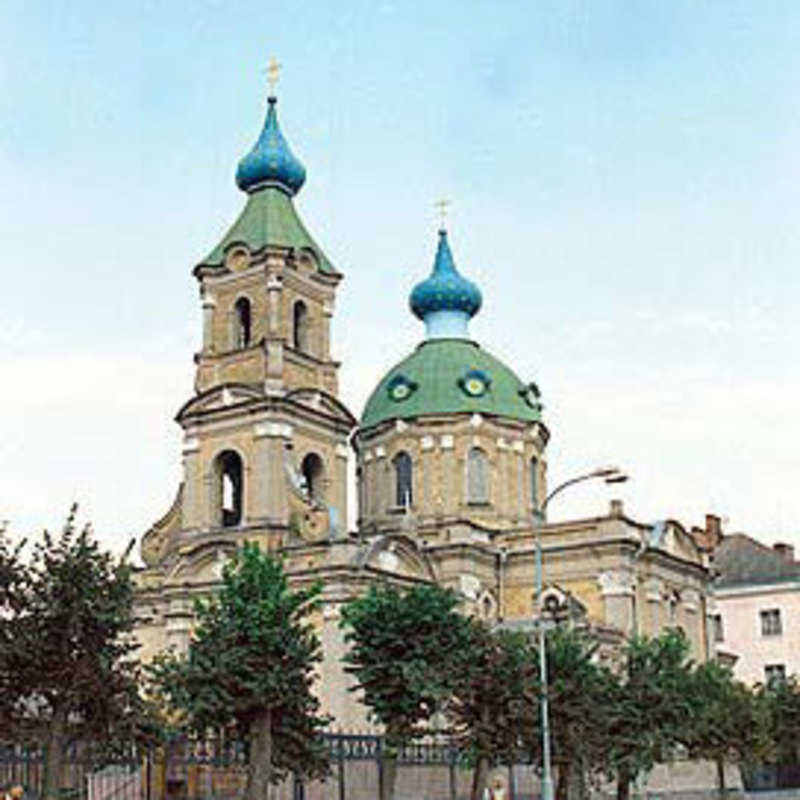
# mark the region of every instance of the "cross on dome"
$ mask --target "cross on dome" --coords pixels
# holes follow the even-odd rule
[[[275,92],[279,79],[282,65],[277,60],[275,56],[271,56],[266,70],[267,74],[267,81],[269,88],[269,92],[270,96],[275,96]]]
[[[236,174],[236,184],[249,194],[270,186],[275,186],[294,196],[302,186],[306,176],[305,169],[300,161],[293,154],[278,125],[276,109],[277,100],[274,94],[282,65],[272,56],[266,70],[270,93],[266,118],[260,135],[255,145],[239,162]]]
[[[446,225],[448,209],[451,201],[442,198],[434,204],[438,210],[440,221],[440,230],[446,230]]]
[[[469,319],[477,313],[482,303],[482,294],[476,285],[462,276],[456,268],[448,240],[446,228],[441,227],[438,234],[439,239],[432,273],[427,279],[419,283],[413,288],[409,300],[410,307],[415,316],[424,321],[426,328],[426,338],[431,339],[449,338],[469,339],[468,326]]]

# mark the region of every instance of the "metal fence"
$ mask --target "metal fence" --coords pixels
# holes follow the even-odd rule
[[[65,800],[234,800],[242,795],[246,779],[246,748],[240,740],[213,737],[206,739],[176,739],[161,747],[131,752],[124,757],[109,761],[96,758],[90,748],[72,747],[66,752],[61,781]],[[323,736],[330,756],[330,774],[326,779],[305,782],[294,776],[274,789],[274,800],[376,800],[384,778],[382,757],[385,745],[382,737],[368,734],[327,733]],[[396,800],[462,800],[470,795],[472,770],[455,747],[446,742],[414,743],[403,745],[397,753]],[[44,754],[40,747],[0,746],[0,787],[20,783],[32,800],[41,796]],[[531,765],[518,765],[508,771],[512,800],[531,800],[538,795],[538,779]]]

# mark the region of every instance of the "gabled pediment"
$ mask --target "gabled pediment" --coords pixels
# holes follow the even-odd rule
[[[656,522],[647,533],[648,537],[648,546],[654,549],[661,550],[677,558],[692,561],[701,561],[701,554],[697,543],[678,521],[670,520]]]
[[[167,576],[167,581],[194,584],[216,583],[222,581],[222,570],[225,564],[235,551],[235,545],[228,541],[208,541],[194,550],[182,554]]]
[[[407,536],[391,534],[380,537],[371,543],[359,556],[359,565],[361,569],[372,569],[390,573],[401,577],[427,581],[436,581],[433,565],[427,555],[419,548],[414,540]]]
[[[346,406],[336,398],[324,391],[316,388],[307,387],[293,390],[288,393],[285,399],[309,409],[343,421],[352,426],[356,425],[357,421]]]
[[[176,416],[178,421],[191,414],[197,414],[223,409],[240,403],[263,399],[263,393],[258,390],[245,384],[231,383],[214,387],[194,397],[181,407]]]

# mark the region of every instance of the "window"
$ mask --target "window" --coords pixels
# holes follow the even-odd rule
[[[760,612],[761,632],[763,636],[779,635],[782,634],[782,626],[780,613],[780,609],[769,609]]]
[[[301,299],[294,304],[293,311],[293,345],[296,350],[304,352],[308,352],[308,313],[306,304]]]
[[[399,452],[392,460],[395,476],[395,506],[400,507],[412,506],[413,498],[413,470],[411,457],[405,452]]]
[[[764,669],[765,675],[765,683],[769,686],[784,682],[786,678],[786,674],[785,665],[781,664],[774,664],[772,665],[766,665]]]
[[[673,591],[670,594],[668,601],[668,616],[670,625],[675,625],[677,621],[679,600],[677,593]]]
[[[539,509],[538,494],[538,460],[536,457],[532,457],[530,463],[530,481],[531,503],[534,509]]]
[[[305,482],[306,489],[309,499],[321,499],[322,495],[322,480],[324,473],[324,467],[321,457],[315,453],[309,453],[304,458],[301,464],[301,472]]]
[[[724,641],[724,631],[722,618],[720,614],[715,614],[711,616],[711,622],[713,641],[718,642]]]
[[[217,518],[218,523],[224,527],[238,526],[242,520],[243,498],[243,474],[242,461],[239,455],[233,451],[227,449],[217,457],[215,467],[216,479],[216,496]]]
[[[471,504],[489,504],[489,489],[488,460],[485,452],[479,448],[475,447],[469,451],[467,461],[467,502]]]
[[[249,346],[251,339],[251,308],[249,300],[243,297],[237,300],[234,306],[235,318],[235,346],[240,349]]]

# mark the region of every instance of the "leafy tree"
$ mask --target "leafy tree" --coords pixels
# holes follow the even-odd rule
[[[472,799],[477,800],[483,796],[491,766],[516,763],[523,751],[530,752],[538,740],[538,658],[535,646],[525,634],[503,631],[492,631],[482,622],[471,620],[468,627],[469,641],[464,651],[467,656],[460,671],[454,677],[454,692],[447,705],[447,711],[454,728],[454,738],[462,751],[472,756],[476,764],[473,780]]]
[[[800,763],[800,742],[798,742],[798,731],[800,731],[800,681],[795,674],[783,680],[776,680],[760,687],[757,694],[764,704],[767,717],[767,728],[772,750],[771,757],[779,765]]]
[[[734,680],[730,669],[715,661],[710,661],[696,667],[692,673],[688,688],[691,701],[691,712],[678,737],[692,758],[712,760],[717,766],[718,786],[721,794],[725,793],[724,762],[756,763],[767,755],[770,743],[769,738],[766,705],[755,693],[742,683]],[[792,738],[797,735],[795,727]]]
[[[134,736],[146,706],[138,693],[139,668],[134,656],[137,646],[130,635],[133,629],[131,568],[128,559],[132,543],[119,559],[100,549],[88,526],[78,532],[74,526],[77,507],[73,507],[58,539],[45,532],[26,562],[20,557],[21,545],[12,548],[7,536],[0,532],[0,710],[5,730],[18,739],[35,738],[46,746],[43,797],[54,798],[60,786],[64,750],[69,741],[97,739],[110,746]]]
[[[341,622],[349,648],[344,660],[346,670],[356,678],[354,689],[363,692],[364,701],[374,715],[385,727],[386,750],[383,755],[382,800],[392,799],[396,772],[395,749],[404,741],[421,733],[426,722],[441,709],[452,693],[454,679],[468,658],[469,637],[467,620],[455,610],[459,600],[453,591],[434,585],[417,585],[404,592],[394,586],[373,584],[365,595],[343,606]]]
[[[570,777],[577,771],[583,777],[587,770],[593,772],[603,766],[608,744],[608,704],[615,691],[615,679],[610,670],[596,662],[595,657],[599,644],[580,630],[558,627],[547,635],[548,692],[550,716],[550,730],[554,763],[558,768],[556,800],[566,800]]]
[[[18,684],[9,662],[15,630],[11,623],[21,612],[24,607],[24,597],[22,589],[25,572],[20,556],[25,541],[13,546],[4,526],[0,526],[0,729],[5,731],[14,730],[17,726]]]
[[[291,591],[281,563],[252,544],[245,543],[223,568],[223,586],[219,594],[195,604],[197,625],[186,655],[168,654],[157,659],[151,669],[155,687],[177,712],[183,713],[190,727],[201,733],[235,724],[249,742],[248,771],[245,800],[266,800],[270,784],[283,780],[290,771],[304,777],[322,777],[329,769],[321,732],[330,720],[319,714],[319,700],[311,693],[315,665],[321,661],[321,645],[306,615],[313,609],[321,589],[318,585],[305,590]]]
[[[631,784],[641,771],[651,769],[655,763],[666,759],[680,739],[680,734],[692,712],[690,695],[691,665],[688,658],[688,642],[679,629],[669,629],[655,638],[635,637],[629,640],[623,655],[623,662],[606,707],[608,729],[606,768],[617,780],[617,800],[628,800]]]

